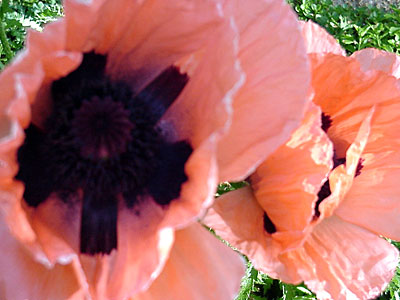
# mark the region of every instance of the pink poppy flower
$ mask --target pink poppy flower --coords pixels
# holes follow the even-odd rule
[[[250,186],[222,195],[215,203],[204,220],[219,235],[248,256],[257,268],[271,276],[289,283],[297,284],[304,281],[309,288],[317,294],[318,299],[371,299],[379,295],[391,280],[398,262],[398,250],[380,236],[400,240],[400,189],[397,180],[400,170],[400,158],[398,151],[400,144],[400,91],[396,86],[396,78],[379,71],[363,72],[357,58],[329,53],[329,48],[339,49],[329,40],[308,46],[312,63],[312,74],[313,100],[320,108],[312,106],[301,127],[293,133],[291,139],[258,167],[254,174],[250,176]],[[363,58],[364,66],[368,65],[368,56],[360,52],[356,55]],[[324,36],[327,32],[315,30],[317,36]]]
[[[259,162],[286,140],[302,118],[310,77],[307,57],[296,18],[288,6],[281,1],[199,1],[65,0],[65,18],[47,26],[42,33],[30,32],[26,48],[0,76],[1,106],[0,148],[1,234],[7,242],[0,245],[3,255],[0,261],[0,297],[7,299],[65,299],[124,299],[135,295],[143,299],[231,299],[237,291],[244,268],[242,259],[195,222],[213,202],[215,189],[219,179],[244,179]]]

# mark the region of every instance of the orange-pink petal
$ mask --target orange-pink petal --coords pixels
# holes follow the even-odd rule
[[[247,1],[227,1],[223,9],[226,14],[234,16],[239,36],[238,44],[240,65],[246,76],[246,81],[239,91],[233,102],[233,120],[229,134],[220,141],[218,152],[218,162],[220,169],[219,181],[236,180],[241,180],[247,177],[259,163],[286,141],[292,132],[299,124],[306,108],[308,87],[310,75],[307,58],[298,23],[292,10],[284,1],[267,0]]]
[[[283,254],[281,260],[285,262],[289,269],[299,274],[309,288],[317,294],[318,299],[333,299],[337,300],[354,299],[372,299],[381,293],[393,277],[398,261],[398,250],[385,240],[364,229],[346,222],[335,216],[323,220],[316,227],[301,249]]]
[[[107,1],[97,16],[100,27],[96,26],[93,32],[94,38],[98,42],[94,44],[94,49],[101,53],[107,53],[109,57],[109,62],[107,66],[107,72],[115,78],[122,79],[128,78],[133,81],[138,89],[151,80],[167,67],[184,57],[192,54],[200,49],[204,49],[210,43],[226,24],[228,18],[223,18],[218,10],[221,0],[215,1],[150,1],[136,2],[124,0],[120,1]],[[104,19],[111,20],[104,24]],[[119,17],[122,13],[124,17]]]
[[[90,286],[90,290],[95,299],[114,300],[123,299],[137,293],[150,285],[153,280],[158,276],[169,255],[170,250],[174,242],[174,233],[172,228],[167,228],[156,231],[158,215],[162,212],[153,207],[141,208],[140,216],[136,216],[129,213],[129,211],[121,211],[119,215],[118,232],[118,251],[113,251],[110,256],[99,257],[95,258],[81,254],[80,258]]]
[[[265,230],[263,221],[264,211],[257,201],[250,186],[246,186],[237,190],[229,192],[217,198],[212,208],[211,207],[202,222],[213,229],[219,237],[227,241],[250,259],[256,268],[272,276],[280,269],[285,267],[275,257],[281,252],[282,248],[279,243],[275,242]]]
[[[257,168],[256,172],[250,177],[255,197],[274,224],[278,232],[287,231],[297,231],[302,232],[309,224],[313,218],[315,204],[318,199],[317,195],[332,167],[333,146],[326,134],[321,127],[321,110],[312,103],[301,125],[292,135],[289,141],[282,146]]]
[[[345,57],[331,54],[325,55],[321,55],[311,54],[313,77],[312,83],[315,93],[313,100],[319,106],[325,114],[329,115],[332,120],[332,125],[328,131],[328,135],[334,143],[337,156],[339,158],[345,157],[346,150],[356,137],[361,124],[371,108],[376,105],[376,116],[372,122],[371,141],[374,141],[381,133],[380,129],[375,124],[381,106],[394,105],[399,99],[399,91],[396,86],[396,79],[381,72],[372,71],[363,73],[357,60],[351,57]],[[385,121],[382,119],[381,123],[385,125]]]
[[[185,170],[188,180],[183,184],[179,201],[171,203],[161,226],[181,226],[189,221],[193,221],[196,216],[203,213],[212,203],[216,185],[218,181],[218,173],[216,157],[217,144],[222,135],[226,133],[230,123],[232,111],[231,105],[234,94],[242,82],[243,73],[238,66],[236,50],[234,46],[238,35],[230,23],[226,23],[221,34],[210,36],[209,40],[205,42],[200,61],[192,61],[196,66],[187,85],[180,96],[175,101],[160,121],[160,125],[165,127],[172,126],[176,132],[172,139],[188,140],[194,149],[185,166]]]
[[[33,299],[50,300],[57,299],[76,300],[83,299],[85,295],[79,276],[79,269],[77,269],[76,258],[72,257],[66,259],[63,265],[58,264],[53,267],[46,266],[34,259],[29,251],[20,244],[9,232],[6,224],[1,219],[0,224],[0,233],[1,239],[0,250],[2,254],[0,257],[0,299],[11,299],[16,300]]]
[[[365,228],[377,234],[396,240],[400,240],[400,188],[397,180],[400,175],[400,158],[397,151],[391,155],[371,155],[365,156],[364,165],[360,175],[354,181],[350,191],[335,213],[343,219],[349,222]]]
[[[324,28],[310,20],[306,22],[302,21],[299,21],[302,31],[303,37],[304,37],[307,50],[307,53],[329,53],[346,56],[345,50],[343,49],[333,36],[328,33]]]
[[[323,219],[324,218],[331,216],[335,210],[345,198],[350,189],[351,189],[354,178],[357,173],[357,169],[361,161],[362,164],[362,154],[366,147],[369,136],[370,138],[371,126],[371,120],[375,111],[375,107],[372,107],[362,123],[354,141],[349,147],[346,153],[346,163],[340,165],[333,170],[329,176],[329,183],[332,194],[321,202],[320,206],[320,210]]]
[[[228,300],[233,299],[238,292],[241,278],[244,276],[245,266],[243,258],[237,253],[224,244],[199,224],[194,224],[184,229],[176,231],[176,240],[164,269],[148,290],[134,298],[136,300],[184,300],[188,299],[199,300],[207,299],[214,300]]]
[[[316,106],[311,104],[302,124],[292,135],[290,140],[282,146],[257,168],[256,172],[250,177],[250,186],[224,194],[217,199],[203,221],[219,235],[248,256],[256,267],[272,276],[278,276],[278,271],[286,268],[278,259],[279,253],[300,247],[314,225],[315,205],[318,199],[317,194],[326,180],[332,166],[333,148],[331,143],[321,126],[321,110]],[[268,233],[264,226],[264,211],[275,226],[276,232]],[[292,274],[280,278],[287,281],[298,282],[302,279]]]

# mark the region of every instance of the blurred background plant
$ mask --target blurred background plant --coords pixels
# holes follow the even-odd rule
[[[329,33],[333,35],[349,54],[364,48],[373,47],[400,54],[400,0],[332,0],[293,0],[287,0],[302,20],[312,20],[324,27]],[[63,15],[61,0],[0,0],[0,70],[4,67],[15,55],[23,47],[27,30],[42,30],[43,25]],[[315,295],[303,285],[293,286],[271,278],[255,269],[248,261],[248,266],[246,274],[242,281],[240,292],[236,300],[307,300],[316,299]],[[400,270],[398,267],[396,274],[386,290],[378,299],[383,300],[400,300]],[[217,196],[244,186],[246,182],[232,183],[225,183],[220,185],[217,192]],[[391,242],[400,250],[400,242]]]
[[[336,5],[343,5],[343,4],[352,6],[357,8],[363,6],[371,6],[375,7],[389,11],[391,10],[391,6],[399,7],[400,5],[400,1],[398,0],[333,0],[333,4]]]

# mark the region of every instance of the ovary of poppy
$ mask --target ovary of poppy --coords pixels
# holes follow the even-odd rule
[[[312,85],[314,93],[313,100],[322,110],[322,125],[333,144],[334,155],[328,152],[327,156],[334,166],[328,177],[329,181],[320,183],[313,186],[303,185],[303,189],[292,188],[310,180],[301,163],[305,160],[304,154],[309,158],[313,152],[302,153],[299,146],[297,160],[292,160],[280,148],[256,170],[255,174],[250,177],[250,186],[221,196],[205,218],[205,223],[214,229],[216,233],[246,254],[256,267],[273,277],[295,284],[304,281],[309,288],[317,294],[318,299],[371,299],[379,295],[391,280],[398,262],[398,250],[382,237],[400,240],[400,188],[396,180],[400,171],[400,158],[398,151],[400,144],[399,128],[400,92],[396,85],[396,78],[380,71],[370,70],[363,72],[357,58],[327,53],[316,53],[315,49],[310,55],[312,66]],[[304,220],[308,221],[301,232],[286,231]],[[290,176],[282,176],[284,169],[268,167],[280,164],[290,166]],[[367,59],[373,60],[374,56],[362,53],[364,66],[372,64]],[[307,191],[314,195],[314,202],[305,197]],[[308,210],[315,211],[305,219],[304,212]],[[274,190],[273,184],[278,184],[284,188]],[[274,156],[281,156],[279,160],[271,161]],[[320,177],[327,174],[319,170]],[[319,172],[315,165],[310,169]],[[306,209],[297,208],[301,203]],[[295,232],[300,236],[296,240]],[[291,138],[296,137],[296,131]]]
[[[39,264],[46,264],[49,270],[38,267],[45,277],[51,276],[53,268],[67,268],[80,284],[75,293],[85,293],[94,299],[122,299],[144,291],[160,275],[147,294],[140,294],[146,299],[165,299],[164,286],[170,287],[168,296],[174,299],[231,299],[238,289],[244,266],[241,258],[226,247],[193,222],[212,204],[217,181],[224,171],[231,178],[242,178],[283,141],[300,121],[305,107],[309,80],[308,62],[296,19],[288,6],[281,1],[252,0],[246,3],[246,11],[241,11],[240,1],[167,1],[97,0],[89,1],[65,0],[65,18],[45,27],[42,33],[32,32],[28,35],[27,47],[0,76],[1,103],[0,171],[1,211],[9,232]],[[1,293],[7,298],[23,299],[34,287],[27,282],[23,296],[14,293],[13,284],[24,279],[20,273],[10,277],[4,268],[0,270]],[[241,160],[229,162],[230,172],[221,160],[229,156],[231,148],[222,150],[221,138],[228,138],[230,145],[240,145],[235,154]],[[194,238],[204,264],[201,269],[196,263]],[[249,106],[254,123],[243,117],[240,106],[247,115]],[[290,59],[282,65],[277,57],[286,53]],[[229,131],[231,124],[242,124],[245,129]],[[176,257],[183,252],[187,261],[183,266]],[[229,282],[222,287],[215,285],[218,280]],[[182,271],[183,278],[178,278],[174,270]],[[43,293],[39,299],[54,299]],[[122,163],[110,168],[118,159]],[[267,123],[263,117],[272,114]],[[179,294],[186,283],[185,294]],[[202,273],[215,274],[212,278]],[[190,270],[191,263],[196,270]]]

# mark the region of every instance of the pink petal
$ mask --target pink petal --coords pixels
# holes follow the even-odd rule
[[[396,240],[400,240],[400,187],[397,180],[400,175],[400,155],[396,152],[391,155],[382,156],[376,155],[365,156],[364,166],[360,175],[355,178],[351,189],[344,200],[338,208],[335,213],[343,219],[349,222],[360,226],[380,235]]]
[[[193,152],[185,166],[185,171],[189,180],[183,184],[179,201],[171,203],[162,226],[173,226],[185,224],[189,221],[193,221],[196,216],[203,213],[213,202],[215,189],[218,179],[218,173],[216,161],[217,142],[226,131],[230,123],[232,111],[231,106],[232,96],[242,83],[242,72],[237,66],[237,59],[234,45],[238,35],[232,28],[230,23],[226,23],[224,28],[223,35],[210,36],[200,57],[200,61],[196,61],[197,56],[192,63],[196,65],[192,73],[188,84],[163,117],[159,124],[165,128],[172,126],[177,132],[177,136],[172,138],[189,141],[193,148]]]
[[[16,240],[10,234],[2,218],[0,221],[0,234],[1,238],[0,251],[4,254],[0,256],[0,298],[5,299],[20,300],[31,299],[52,300],[57,299],[78,300],[84,298],[84,292],[77,274],[76,263],[76,258],[69,259],[70,262],[65,261],[64,265],[58,264],[51,268],[40,263],[34,260],[30,253]]]
[[[362,228],[343,221],[337,217],[333,216],[320,223],[314,230],[302,248],[293,253],[288,253],[286,258],[290,263],[290,267],[297,270],[308,287],[317,294],[318,299],[333,299],[337,300],[354,299],[371,299],[379,295],[391,280],[398,262],[398,250],[383,239]]]
[[[238,293],[241,279],[244,275],[245,268],[244,261],[240,256],[227,246],[220,241],[199,224],[195,224],[176,232],[176,240],[171,252],[170,256],[161,274],[153,283],[147,291],[135,297],[135,300],[154,300],[158,299],[167,300],[184,300],[188,299],[199,300],[208,299],[213,300],[234,299],[235,295]]]
[[[313,218],[315,203],[318,199],[317,195],[332,168],[333,146],[326,134],[321,128],[321,110],[312,103],[301,125],[292,135],[289,141],[282,146],[257,168],[256,172],[250,177],[255,197],[274,224],[278,232],[287,231],[304,231]]]
[[[262,208],[254,197],[252,189],[248,186],[227,193],[217,198],[213,206],[202,221],[205,224],[215,230],[216,234],[236,248],[242,253],[249,257],[255,267],[271,276],[277,276],[276,271],[286,267],[275,257],[282,251],[282,246],[277,242],[265,231],[263,218],[264,212]],[[300,282],[300,276],[295,279]],[[289,278],[284,279],[289,280]]]
[[[329,183],[332,194],[321,202],[320,207],[320,211],[323,219],[324,218],[331,216],[335,210],[345,198],[351,187],[362,155],[367,145],[368,138],[370,137],[371,127],[371,120],[375,111],[375,107],[372,107],[362,123],[355,139],[346,152],[346,163],[340,165],[333,170],[329,176]]]
[[[321,107],[322,111],[332,119],[332,125],[328,131],[328,135],[334,143],[337,157],[341,158],[345,156],[347,149],[356,137],[361,124],[367,115],[369,111],[374,105],[379,106],[393,105],[399,99],[399,91],[396,86],[396,79],[381,72],[373,71],[363,72],[357,60],[351,57],[345,57],[331,54],[323,55],[311,54],[313,73],[313,86],[315,93],[313,101]],[[373,119],[371,136],[379,136],[379,129],[374,133],[374,121]]]
[[[107,1],[97,17],[100,26],[95,26],[92,39],[98,42],[93,44],[94,50],[103,53],[108,51],[109,61],[107,68],[108,72],[117,78],[124,79],[129,78],[139,89],[146,83],[167,67],[184,57],[204,48],[220,31],[227,19],[221,16],[217,7],[221,1],[198,1],[164,1],[160,0],[135,2],[124,0],[118,1]],[[105,19],[109,20],[104,23]]]
[[[310,77],[306,53],[296,18],[292,10],[285,2],[280,0],[257,1],[244,1],[236,0],[225,3],[224,11],[228,14],[234,16],[239,35],[239,55],[240,65],[246,75],[245,83],[236,96],[233,103],[234,113],[230,133],[219,142],[218,163],[220,167],[219,181],[236,180],[241,180],[247,177],[258,164],[288,139],[291,133],[299,124],[306,108],[308,87]]]
[[[122,299],[134,294],[145,288],[159,273],[167,258],[173,243],[173,230],[169,228],[160,229],[160,223],[164,214],[163,210],[149,200],[147,205],[138,208],[138,214],[126,209],[119,211],[118,234],[118,251],[114,251],[110,255],[96,256],[80,255],[80,261],[87,281],[89,285],[90,292],[95,299]],[[79,252],[80,217],[81,213],[80,208],[61,204],[58,199],[49,199],[37,208],[29,210],[30,220],[37,237],[37,241],[52,265],[61,259],[60,258]]]
[[[305,41],[307,49],[307,53],[330,53],[345,56],[346,54],[345,50],[343,49],[333,36],[330,35],[324,28],[310,20],[306,22],[302,21],[299,21]]]

